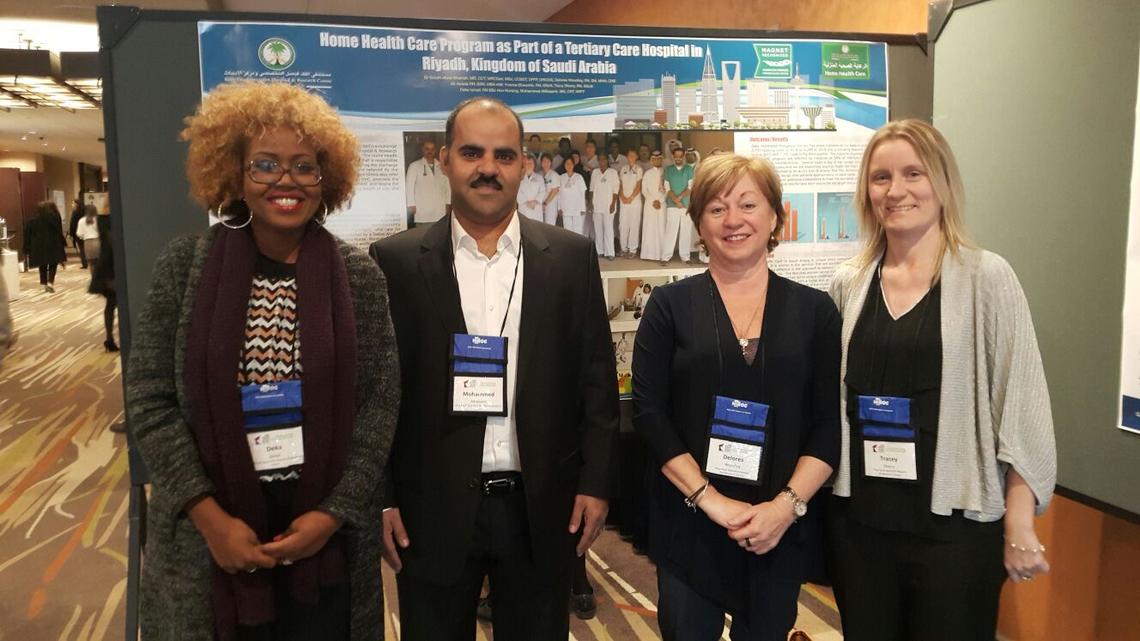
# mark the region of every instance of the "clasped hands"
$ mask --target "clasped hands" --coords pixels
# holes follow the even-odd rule
[[[727,497],[717,491],[710,485],[698,506],[711,520],[727,530],[727,535],[741,547],[755,554],[764,554],[775,548],[788,528],[794,523],[795,519],[792,503],[778,496],[773,500],[753,505]]]
[[[289,565],[296,561],[309,557],[319,552],[340,526],[339,520],[327,513],[315,510],[307,512],[294,519],[288,528],[268,543],[260,543],[256,534],[243,520],[229,515],[210,498],[212,505],[204,507],[200,504],[190,511],[191,518],[205,539],[211,554],[217,564],[227,573],[250,572],[282,565]]]

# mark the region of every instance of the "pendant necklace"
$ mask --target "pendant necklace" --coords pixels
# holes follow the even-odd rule
[[[766,287],[765,291],[761,297],[759,302],[756,307],[743,332],[739,331],[730,313],[729,320],[732,325],[737,338],[738,345],[740,346],[742,355],[746,357],[749,341],[749,337],[742,335],[747,333],[748,328],[756,318],[766,299]],[[727,305],[726,310],[727,313]]]

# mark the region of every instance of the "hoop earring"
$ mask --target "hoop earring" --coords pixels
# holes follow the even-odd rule
[[[323,225],[328,216],[329,210],[326,202],[322,200],[321,203],[323,210],[319,215],[315,215],[314,218],[318,224]]]
[[[229,229],[234,230],[238,230],[244,228],[249,225],[252,220],[252,213],[246,220],[245,222],[239,225],[234,225],[228,224],[224,219],[219,219],[220,224]]]
[[[241,225],[232,225],[226,222],[225,218],[223,218],[223,206],[219,205],[216,209],[216,216],[221,224],[225,227],[232,230],[238,230],[247,227],[251,222],[253,217],[252,210],[245,206],[244,199],[240,199],[248,214],[246,219]]]

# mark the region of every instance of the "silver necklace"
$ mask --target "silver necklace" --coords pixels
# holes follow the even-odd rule
[[[729,313],[729,319],[731,323],[743,356],[747,356],[747,350],[749,342],[748,337],[743,335],[747,333],[747,330],[755,320],[766,299],[766,288],[760,299],[760,300],[748,322],[745,326],[745,330],[742,332],[738,330],[735,322]]]

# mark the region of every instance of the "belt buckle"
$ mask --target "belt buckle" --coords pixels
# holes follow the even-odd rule
[[[513,489],[515,481],[510,478],[497,478],[495,479],[490,479],[483,482],[483,494],[487,496],[491,495],[494,490],[499,489],[504,489],[508,490]]]

